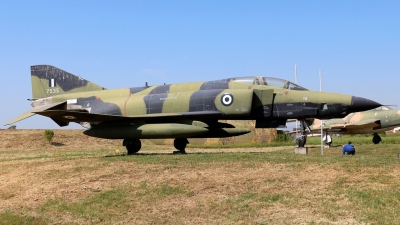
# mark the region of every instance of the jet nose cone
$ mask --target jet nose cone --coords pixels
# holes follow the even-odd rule
[[[350,111],[355,112],[363,111],[373,109],[383,105],[381,105],[381,104],[371,100],[364,98],[353,96],[352,97],[352,103],[350,107],[349,106]]]

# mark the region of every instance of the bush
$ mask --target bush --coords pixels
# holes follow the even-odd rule
[[[54,136],[54,132],[51,130],[45,130],[44,135],[46,139],[49,143],[50,145]]]
[[[275,141],[278,142],[287,142],[292,141],[291,135],[286,133],[278,133],[276,138]]]

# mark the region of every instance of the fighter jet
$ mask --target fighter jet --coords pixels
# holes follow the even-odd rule
[[[230,124],[219,122],[219,120],[256,120],[255,128],[270,128],[285,127],[287,119],[321,118],[319,119],[342,118],[350,113],[372,109],[382,105],[368,99],[344,94],[310,91],[298,85],[286,80],[269,77],[243,77],[229,78],[211,81],[150,86],[146,85],[138,87],[116,89],[110,90],[67,72],[49,65],[36,65],[31,67],[32,100],[32,109],[7,123],[9,125],[36,114],[49,117],[60,126],[67,126],[71,122],[79,123],[87,129],[84,134],[94,137],[112,139],[122,139],[128,154],[134,154],[141,149],[141,139],[174,138],[174,146],[181,153],[185,153],[185,149],[188,142],[187,138],[217,138],[241,135],[251,132],[245,128],[235,127]]]
[[[311,122],[313,123],[308,122],[311,132],[320,132],[322,122],[323,135],[325,139],[325,143],[329,145],[332,143],[332,140],[328,133],[333,134],[367,134],[372,133],[373,135],[372,143],[377,144],[381,141],[381,137],[377,133],[393,129],[400,125],[400,110],[394,110],[389,107],[385,106],[381,106],[372,110],[362,112],[352,113],[341,119],[335,119],[323,121],[316,119]]]

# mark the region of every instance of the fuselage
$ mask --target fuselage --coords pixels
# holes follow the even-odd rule
[[[363,98],[342,94],[310,91],[292,82],[276,78],[266,77],[238,77],[211,81],[161,85],[126,88],[110,90],[73,74],[50,65],[36,65],[31,67],[32,103],[33,108],[7,123],[12,124],[36,114],[49,117],[60,126],[67,126],[71,122],[79,123],[86,128],[84,134],[95,137],[114,139],[124,139],[123,144],[127,149],[129,155],[138,151],[141,147],[140,139],[174,138],[174,146],[183,153],[187,142],[186,138],[221,138],[241,135],[251,132],[246,128],[237,127],[219,120],[255,120],[255,128],[270,128],[285,127],[287,119],[324,118],[342,118],[350,113],[372,109],[378,107],[379,103]]]
[[[360,99],[364,101],[365,99],[343,94],[310,91],[288,81],[273,78],[261,77],[246,77],[242,78],[234,78],[205,82],[199,82],[165,85],[128,88],[61,94],[33,102],[33,106],[42,105],[45,101],[47,104],[66,101],[69,109],[83,109],[90,113],[108,115],[131,116],[166,113],[184,113],[221,112],[210,117],[217,119],[268,119],[272,118],[283,121],[287,119],[343,117],[355,110],[360,110],[353,107],[355,102]],[[274,86],[267,84],[272,82]],[[370,101],[373,105],[377,103]]]

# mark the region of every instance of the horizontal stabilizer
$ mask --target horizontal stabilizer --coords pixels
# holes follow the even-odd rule
[[[60,106],[67,103],[65,102],[58,102],[60,103],[55,103],[41,106],[35,107],[19,116],[10,121],[5,124],[5,126],[10,125],[27,118],[32,116],[36,114],[37,111],[41,111],[49,109],[55,108],[58,106]]]

